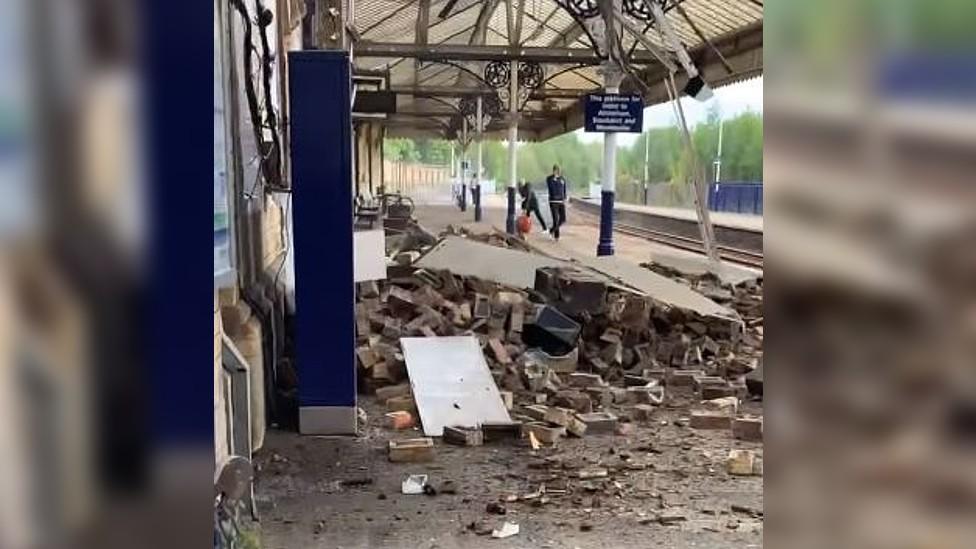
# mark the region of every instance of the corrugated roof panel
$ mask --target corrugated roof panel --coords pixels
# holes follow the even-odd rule
[[[355,9],[355,27],[361,34],[374,27],[397,10],[403,8],[415,0],[371,0],[367,1],[361,0],[356,2]]]
[[[415,3],[391,14],[378,23],[370,30],[362,34],[364,39],[393,43],[411,43],[415,41],[415,32],[418,7]]]
[[[428,37],[429,42],[433,44],[444,43],[468,43],[469,38],[477,19],[480,10],[476,7],[469,6],[466,10],[459,1],[452,10],[453,15],[443,20],[436,19],[436,14],[432,14]]]

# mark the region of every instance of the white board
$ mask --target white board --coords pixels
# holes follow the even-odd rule
[[[436,337],[401,338],[401,344],[411,387],[426,436],[442,436],[444,426],[478,427],[486,421],[497,422],[509,422],[509,416],[476,338],[472,336]]]
[[[386,279],[385,236],[382,229],[377,230],[357,231],[353,232],[354,240],[354,282],[359,282]]]

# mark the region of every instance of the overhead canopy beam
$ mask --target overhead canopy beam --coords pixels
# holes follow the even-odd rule
[[[419,97],[456,97],[461,96],[492,95],[497,93],[494,89],[481,87],[435,86],[391,86],[389,91],[401,95],[409,95]],[[530,98],[539,100],[546,99],[578,99],[593,91],[588,89],[537,89],[531,93]]]
[[[606,57],[598,55],[590,49],[576,48],[522,47],[479,45],[435,44],[420,46],[415,44],[371,42],[363,41],[356,44],[356,57],[411,58],[429,61],[441,61],[445,60],[460,61],[532,61],[542,63],[582,64],[597,65],[605,61]],[[643,64],[657,63],[656,58],[648,53],[639,52],[632,58],[632,63]]]

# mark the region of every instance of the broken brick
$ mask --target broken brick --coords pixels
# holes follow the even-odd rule
[[[512,361],[502,342],[497,339],[493,338],[488,341],[489,348],[496,359],[500,364],[505,365],[511,364]]]
[[[386,425],[389,428],[397,430],[408,429],[415,426],[414,416],[409,412],[401,410],[384,414]]]
[[[499,391],[500,396],[506,409],[507,410],[511,410],[514,405],[514,395],[512,391]]]
[[[726,462],[727,472],[732,475],[743,476],[750,476],[756,474],[756,457],[754,452],[747,450],[731,449]]]
[[[523,426],[523,431],[527,436],[531,433],[541,442],[548,444],[554,444],[567,433],[565,427],[555,427],[539,423],[528,423]]]
[[[540,405],[530,405],[526,406],[522,406],[522,410],[525,415],[536,421],[544,421],[546,414],[548,410],[548,407]]]
[[[547,422],[563,427],[566,427],[570,422],[574,415],[574,411],[570,409],[555,407],[551,407],[547,409],[543,419]]]

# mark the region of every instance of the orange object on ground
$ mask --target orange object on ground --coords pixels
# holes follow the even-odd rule
[[[532,222],[531,218],[527,215],[522,214],[518,217],[516,222],[516,226],[519,233],[524,234],[528,234],[531,230],[532,226]]]
[[[410,412],[404,411],[396,411],[385,414],[385,419],[386,417],[388,427],[397,430],[409,429],[415,426],[415,421],[413,416]]]

